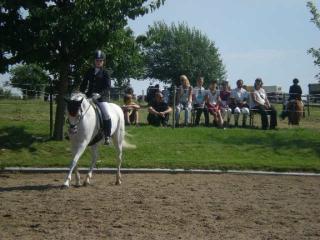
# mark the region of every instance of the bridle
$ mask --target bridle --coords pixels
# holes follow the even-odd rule
[[[69,125],[68,130],[70,134],[76,134],[78,129],[78,126],[83,118],[86,114],[90,108],[91,106],[91,104],[89,104],[89,107],[83,112],[84,111],[82,109],[80,104],[80,114],[77,114],[76,121],[75,123],[71,124],[69,118],[67,118],[66,123]],[[68,110],[68,114],[70,115],[70,113]]]

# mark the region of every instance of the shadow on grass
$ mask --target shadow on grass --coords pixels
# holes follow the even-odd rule
[[[13,126],[15,127],[9,127],[1,128],[0,131],[0,148],[3,149],[18,150],[23,148],[27,148],[30,152],[34,152],[37,150],[31,145],[35,142],[43,142],[49,140],[42,136],[36,136],[26,132],[25,128],[20,126],[19,127]]]
[[[236,137],[228,137],[220,140],[224,142],[224,143],[229,144],[239,145],[244,146],[242,145],[251,146],[249,145],[256,146],[264,147],[270,149],[271,149],[275,152],[282,149],[291,149],[295,151],[298,150],[309,149],[313,151],[320,157],[320,139],[314,139],[304,138],[303,135],[292,136],[288,136],[283,134],[279,134],[278,132],[270,132],[262,136],[259,134],[247,136],[242,136],[240,135]]]
[[[6,187],[0,187],[0,193],[3,192],[23,191],[45,191],[53,189],[61,189],[61,186],[53,185],[27,185],[25,186]]]

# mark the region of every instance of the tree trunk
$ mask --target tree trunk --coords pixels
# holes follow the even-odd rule
[[[57,99],[57,106],[55,120],[53,138],[55,140],[62,141],[63,139],[63,128],[65,120],[64,116],[65,110],[65,104],[64,97],[66,96],[68,87],[67,69],[62,69],[59,75],[59,89]]]

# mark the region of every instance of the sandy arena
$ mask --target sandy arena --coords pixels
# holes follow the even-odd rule
[[[0,239],[10,240],[53,239],[139,239],[264,239],[298,239],[320,239],[320,177],[238,175],[224,174],[122,174],[123,185],[119,186],[114,186],[115,174],[94,174],[91,186],[77,188],[73,186],[68,189],[59,189],[66,174],[15,174],[1,173],[0,178]]]

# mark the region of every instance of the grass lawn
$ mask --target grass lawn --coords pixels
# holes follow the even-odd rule
[[[228,128],[224,130],[211,127],[183,128],[174,129],[168,128],[159,128],[148,126],[142,123],[140,127],[130,127],[126,130],[131,136],[126,139],[131,143],[137,145],[137,149],[125,150],[123,167],[141,168],[145,167],[156,168],[210,169],[252,169],[282,171],[307,171],[320,172],[320,108],[311,108],[311,115],[303,119],[300,127],[288,127],[287,121],[279,121],[279,131],[264,131],[257,129]],[[18,166],[51,167],[68,167],[71,159],[69,141],[53,141],[48,139],[49,127],[49,104],[42,101],[16,101],[0,100],[0,167]],[[100,146],[100,160],[97,167],[115,167],[115,148]],[[90,162],[90,151],[86,151],[84,155],[79,162],[81,166],[88,166]],[[146,109],[141,109],[141,122],[145,122],[146,116]],[[259,126],[260,122],[259,115],[254,122]]]

